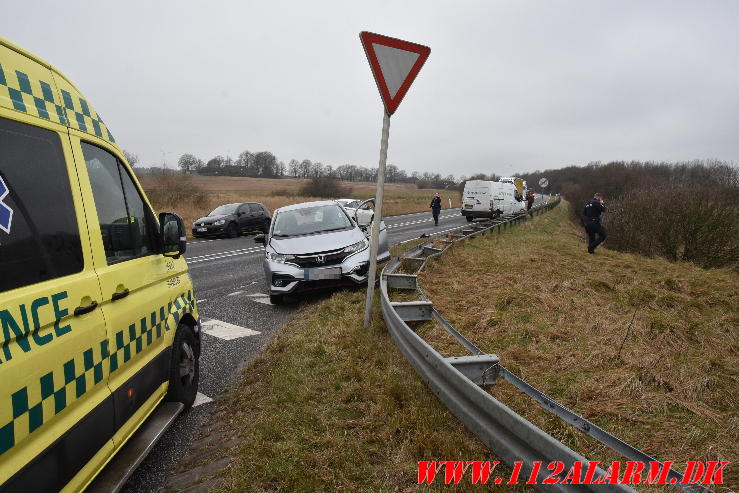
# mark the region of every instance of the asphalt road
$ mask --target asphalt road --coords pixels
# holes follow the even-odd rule
[[[265,289],[264,274],[262,269],[263,245],[254,243],[253,234],[237,238],[194,241],[188,244],[186,257],[194,284],[200,314],[203,324],[224,322],[229,325],[221,332],[209,333],[204,327],[202,352],[200,360],[200,394],[192,409],[180,416],[140,466],[123,489],[126,493],[155,491],[163,487],[168,476],[176,471],[176,466],[185,453],[198,428],[208,417],[208,411],[211,401],[223,393],[238,375],[238,369],[258,355],[275,332],[283,326],[290,316],[302,303],[319,301],[330,296],[330,292],[320,292],[297,300],[288,298],[281,306],[270,305]],[[439,226],[435,227],[430,212],[388,217],[384,219],[388,229],[388,243],[392,246],[404,241],[419,238],[423,234],[441,233],[464,226],[467,222],[457,209],[448,209],[441,212]],[[537,195],[537,203],[547,198]]]
[[[252,235],[237,238],[195,241],[188,243],[186,257],[194,284],[201,320],[230,323],[237,328],[227,326],[225,330],[211,334],[204,328],[202,353],[200,360],[200,394],[195,406],[188,412],[180,416],[140,466],[123,489],[125,493],[155,491],[161,488],[186,451],[198,428],[208,416],[209,399],[214,399],[224,392],[237,376],[239,368],[259,354],[265,345],[301,303],[325,299],[331,293],[320,293],[298,300],[286,299],[284,305],[272,306],[265,291],[264,276],[262,268],[263,246],[254,242]],[[459,228],[468,223],[458,209],[442,210],[439,226],[435,228],[430,212],[389,217],[385,218],[390,246],[428,234]],[[227,337],[242,334],[238,338],[224,339],[223,334]]]

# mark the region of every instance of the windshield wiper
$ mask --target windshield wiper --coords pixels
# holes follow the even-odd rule
[[[345,227],[340,227],[336,228],[326,229],[318,231],[319,232],[327,232],[341,230],[347,229],[346,225]]]

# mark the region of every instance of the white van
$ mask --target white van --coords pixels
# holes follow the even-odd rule
[[[515,183],[508,183],[479,180],[470,180],[466,182],[462,198],[461,214],[470,222],[475,218],[493,218],[498,216],[525,210],[526,201],[519,199]]]
[[[504,183],[509,183],[514,185],[517,193],[516,200],[525,200],[528,191],[526,181],[520,178],[516,177],[503,177],[499,179],[499,182]]]

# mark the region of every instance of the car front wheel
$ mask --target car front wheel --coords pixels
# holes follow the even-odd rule
[[[282,304],[283,300],[283,295],[274,295],[270,294],[269,299],[270,297],[270,303],[274,305],[277,305]]]
[[[238,236],[239,232],[237,227],[235,223],[230,223],[227,228],[226,230],[226,234],[228,238],[235,238]]]

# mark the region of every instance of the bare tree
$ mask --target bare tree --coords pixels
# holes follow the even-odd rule
[[[196,171],[201,168],[203,164],[202,160],[191,154],[186,153],[181,156],[178,161],[178,167],[181,169],[183,173],[191,173]]]
[[[135,167],[136,165],[139,161],[139,159],[137,155],[124,149],[123,153],[126,159],[131,167]]]

